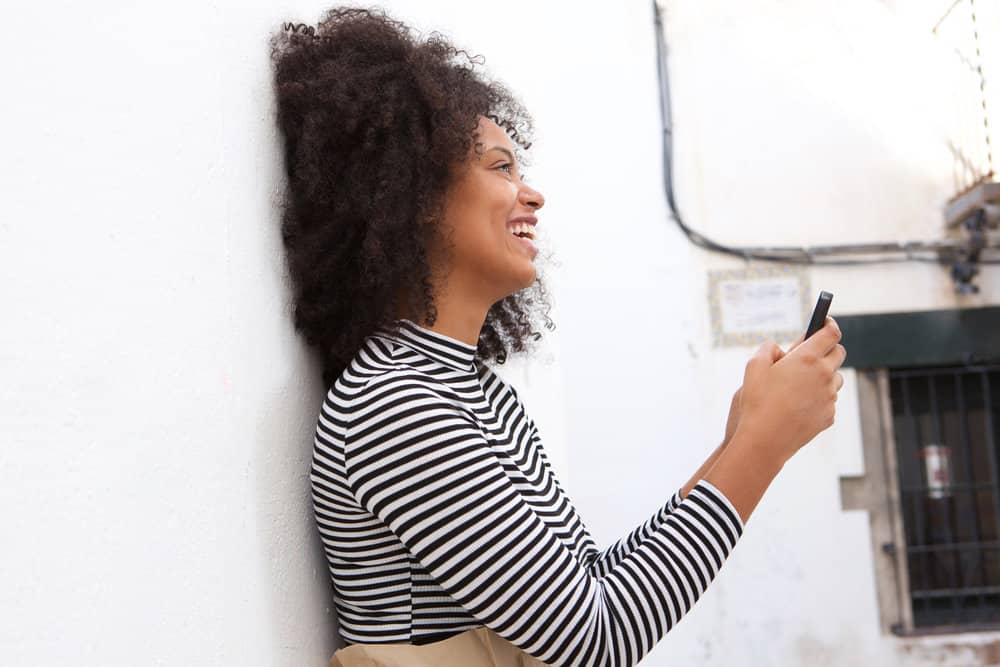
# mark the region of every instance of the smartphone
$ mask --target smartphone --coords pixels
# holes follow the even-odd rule
[[[830,292],[821,291],[809,322],[804,340],[806,340],[824,326],[825,322],[833,296]]]

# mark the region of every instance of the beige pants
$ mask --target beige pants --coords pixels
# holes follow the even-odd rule
[[[484,626],[480,626],[443,640],[422,645],[404,644],[356,644],[337,650],[330,660],[332,667],[548,667],[543,663]]]

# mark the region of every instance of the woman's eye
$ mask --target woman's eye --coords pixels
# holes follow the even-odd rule
[[[509,171],[506,173],[511,173],[510,168],[511,170],[513,166],[512,163],[504,163],[497,168],[502,169],[506,169]]]

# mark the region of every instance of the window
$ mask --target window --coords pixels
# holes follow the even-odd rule
[[[998,484],[997,447],[1000,442],[1000,366],[890,370],[888,375],[907,572],[908,596],[911,602],[913,628],[1000,623],[1000,488]]]
[[[876,552],[876,581],[884,629],[898,635],[1000,629],[1000,472],[998,450],[1000,443],[1000,364],[858,370],[858,381],[866,464],[865,476],[840,479],[844,509],[868,509],[871,513],[872,537]]]

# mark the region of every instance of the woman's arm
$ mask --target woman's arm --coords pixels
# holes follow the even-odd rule
[[[651,516],[605,549],[599,549],[584,525],[585,537],[581,545],[583,554],[582,559],[591,575],[599,577],[606,576],[619,562],[647,539],[663,522],[669,514],[673,512],[697,481],[704,474],[700,474],[690,482],[689,486],[684,489],[683,497],[681,489],[676,490],[667,501],[653,512]],[[508,389],[513,397],[520,404],[534,441],[539,438],[537,427],[525,408],[515,387],[508,383],[491,368],[487,367],[487,373],[496,377],[499,382]],[[707,467],[703,466],[699,473],[707,472]],[[731,432],[727,423],[727,439]],[[715,460],[717,452],[711,457],[710,462]],[[731,413],[730,421],[734,421]]]
[[[370,382],[354,404],[345,439],[344,459],[350,491],[362,505],[384,522],[441,587],[479,621],[526,652],[553,666],[634,665],[690,610],[715,577],[742,534],[743,524],[732,503],[710,482],[703,479],[653,533],[603,577],[592,576],[560,536],[559,530],[543,520],[513,483],[473,417],[441,395],[434,379],[410,370],[392,370]]]
[[[722,442],[704,462],[681,489],[680,492],[681,499],[686,498],[690,491],[700,479],[704,478],[708,472],[714,465],[722,453],[726,448],[729,440],[727,439]]]
[[[700,479],[704,478],[723,452],[734,433],[741,414],[741,398],[742,386],[737,389],[732,398],[724,434],[724,438],[722,442],[682,488],[680,492],[681,498],[685,497]]]
[[[687,496],[699,480],[703,479],[715,464],[733,436],[740,417],[740,401],[742,386],[733,395],[725,429],[724,440],[705,461],[682,488],[675,492],[668,501],[648,519],[623,537],[602,551],[597,552],[595,545],[586,561],[592,574],[603,577],[619,562],[646,539]]]
[[[586,540],[583,545],[584,559],[590,574],[599,577],[607,576],[617,564],[652,535],[662,524],[666,519],[680,504],[682,500],[680,488],[674,494],[645,521],[608,547],[602,550],[598,549],[588,531]]]
[[[834,319],[827,316],[825,326],[807,340],[800,339],[786,354],[773,341],[762,345],[747,364],[739,402],[739,418],[732,437],[704,478],[720,490],[733,502],[742,520],[746,522],[771,482],[788,460],[817,434],[834,423],[836,400],[844,379],[838,371],[846,356],[846,349],[840,344],[841,332]]]
[[[767,449],[762,441],[750,434],[738,431],[710,469],[705,478],[724,493],[733,503],[745,524],[772,481],[784,466],[780,457],[766,454]]]
[[[680,492],[681,498],[686,497],[690,490],[701,479],[705,477],[717,461],[734,434],[742,413],[741,400],[743,388],[742,384],[733,394],[725,428],[724,438],[722,442],[682,488]],[[785,351],[775,345],[770,350],[772,362],[777,362],[785,355]],[[803,342],[805,335],[801,335],[789,348],[789,352]]]

